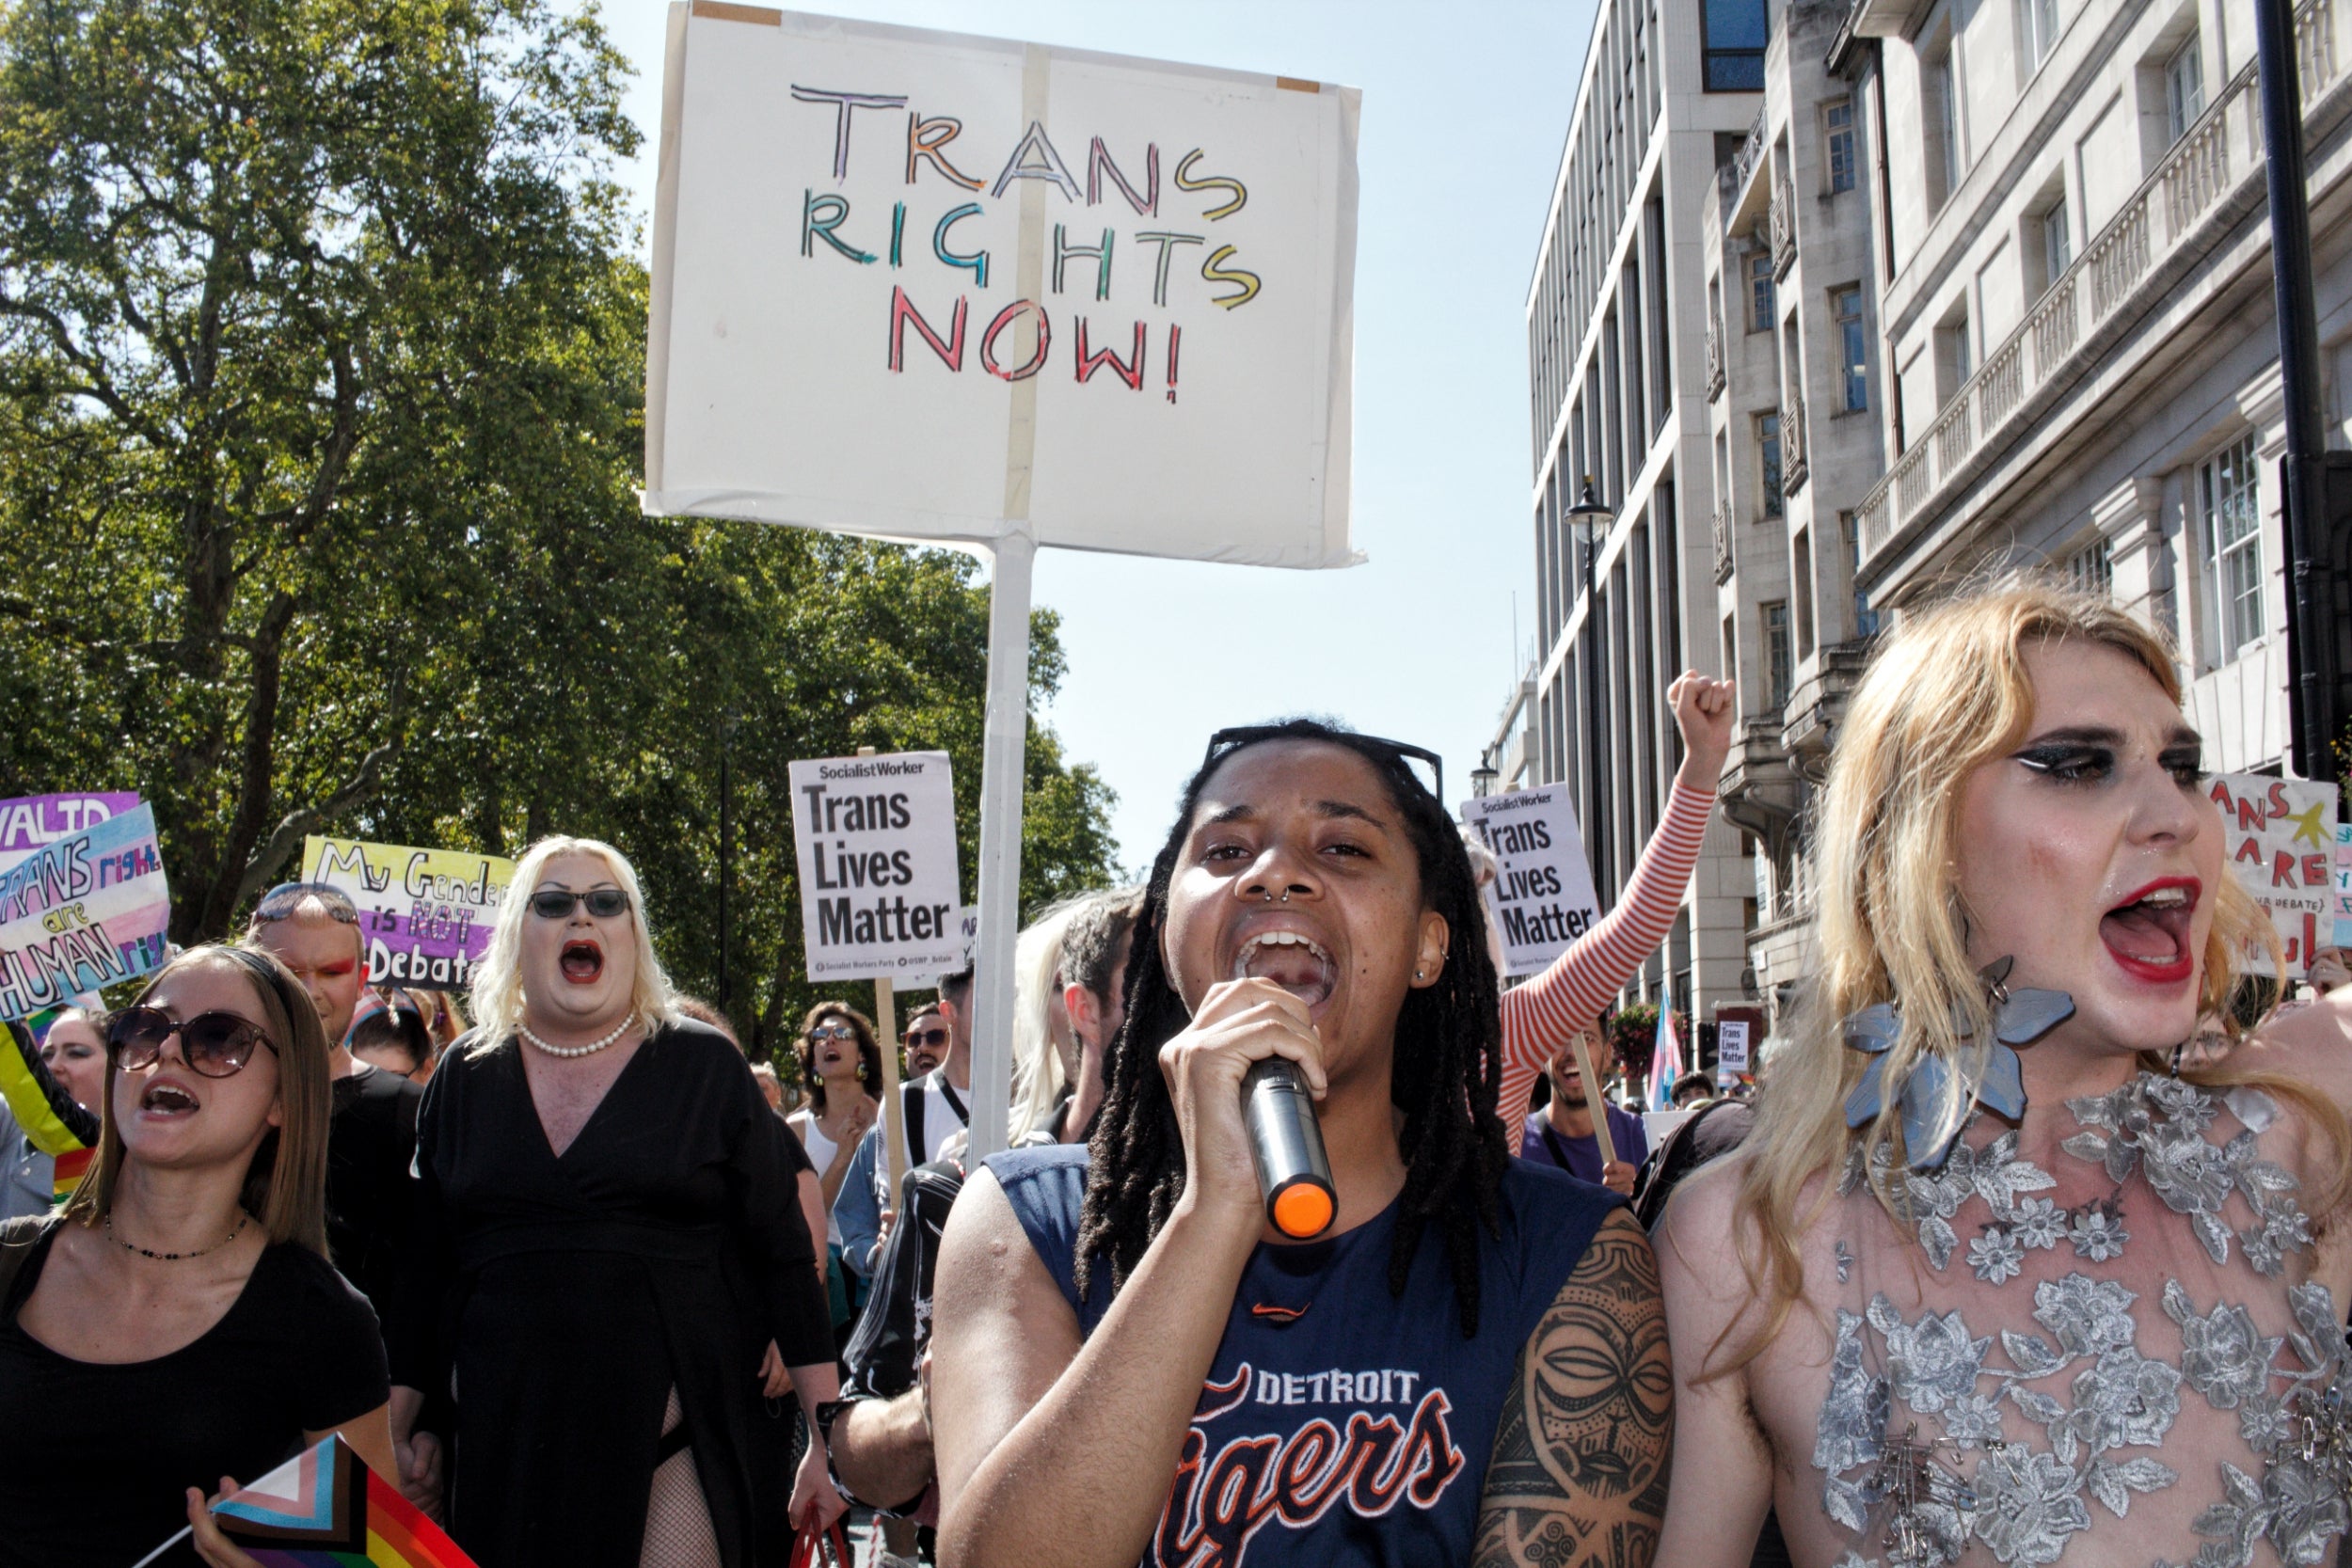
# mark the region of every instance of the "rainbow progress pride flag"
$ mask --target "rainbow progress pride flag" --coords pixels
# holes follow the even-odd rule
[[[222,1532],[268,1568],[477,1568],[442,1530],[374,1472],[338,1436],[331,1434],[273,1472],[211,1505]]]

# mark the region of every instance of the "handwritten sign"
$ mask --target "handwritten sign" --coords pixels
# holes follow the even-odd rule
[[[305,840],[302,879],[336,887],[351,898],[360,912],[369,980],[381,984],[400,984],[422,990],[457,990],[470,985],[473,967],[485,953],[493,925],[516,867],[512,860],[460,851],[405,847],[311,835]]]
[[[811,981],[934,976],[955,972],[967,962],[950,762],[945,752],[794,761],[789,764],[807,974]]]
[[[2284,949],[2289,976],[2301,976],[2315,947],[2328,944],[2334,895],[2332,858],[2337,840],[2336,790],[2332,784],[2240,774],[2214,774],[2206,790],[2222,816],[2226,861],[2242,886],[2269,912]],[[2254,974],[2272,974],[2267,953],[2249,955],[2249,967]]]
[[[167,949],[169,895],[151,807],[139,805],[54,839],[0,875],[0,1018],[23,1019],[87,993],[144,975],[163,966]]]
[[[1041,545],[1303,568],[1352,564],[1348,534],[1358,92],[1335,86],[699,1],[671,7],[654,239],[644,511],[742,517],[892,538],[984,542],[1027,527]]]
[[[2352,823],[2339,823],[2336,832],[2336,848],[2334,871],[2334,944],[2340,949],[2352,950]]]
[[[0,872],[13,866],[45,845],[136,808],[140,797],[131,792],[84,792],[54,794],[0,800]]]
[[[1461,816],[1499,863],[1495,881],[1486,888],[1489,917],[1502,936],[1506,978],[1538,973],[1597,920],[1597,903],[1568,788],[1555,785],[1477,798],[1462,803]]]

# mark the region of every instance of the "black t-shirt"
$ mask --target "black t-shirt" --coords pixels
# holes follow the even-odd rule
[[[307,1433],[332,1429],[384,1405],[389,1394],[385,1354],[375,1319],[366,1302],[321,1258],[295,1243],[266,1247],[238,1298],[214,1327],[183,1348],[155,1359],[127,1364],[87,1363],[62,1356],[23,1331],[16,1320],[54,1244],[55,1229],[30,1253],[0,1315],[0,1568],[128,1568],[185,1526],[185,1488],[214,1490],[223,1475],[250,1482],[297,1452]],[[183,1542],[158,1561],[178,1568],[199,1561]]]
[[[382,1313],[390,1304],[412,1220],[412,1166],[421,1087],[383,1069],[367,1068],[333,1082],[326,1195],[329,1250],[336,1268]]]

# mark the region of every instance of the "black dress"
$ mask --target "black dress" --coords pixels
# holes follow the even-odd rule
[[[249,1483],[301,1449],[307,1433],[328,1431],[384,1406],[388,1396],[384,1354],[374,1317],[365,1301],[323,1258],[294,1243],[265,1247],[238,1297],[216,1323],[187,1345],[160,1357],[133,1363],[91,1363],[66,1357],[27,1335],[15,1319],[34,1291],[57,1232],[52,1222],[0,1306],[0,1568],[129,1568],[186,1526],[184,1488],[214,1490],[224,1474]],[[171,1568],[199,1563],[184,1540],[157,1561]]]
[[[412,1209],[410,1170],[422,1090],[412,1082],[389,1071],[363,1065],[360,1071],[333,1080],[326,1194],[330,1255],[338,1270],[374,1305],[379,1316],[389,1316]]]
[[[689,1022],[657,1030],[638,1050],[560,1159],[547,1142],[513,1038],[477,1054],[466,1041],[452,1048],[427,1089],[419,1126],[419,1242],[392,1325],[394,1382],[422,1389],[453,1387],[458,1412],[449,1499],[453,1537],[477,1560],[502,1568],[635,1568],[668,1391],[675,1386],[723,1563],[738,1568],[751,1561],[755,1492],[789,1486],[790,1476],[753,1476],[749,1428],[761,1399],[755,1370],[771,1338],[790,1366],[832,1362],[827,1309],[779,1120],[770,1111],[741,1055],[716,1031]]]

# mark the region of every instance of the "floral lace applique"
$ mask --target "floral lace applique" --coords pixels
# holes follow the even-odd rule
[[[2264,1337],[2247,1307],[2223,1302],[2201,1312],[2178,1281],[2167,1282],[2160,1306],[2184,1337],[2180,1366],[2145,1355],[2137,1346],[2134,1290],[2075,1272],[2034,1286],[2033,1333],[1972,1334],[1960,1310],[1928,1310],[1909,1322],[1883,1292],[1859,1314],[1842,1308],[1814,1455],[1830,1517],[1881,1549],[1878,1559],[1850,1551],[1838,1568],[1943,1568],[1978,1540],[2003,1564],[2049,1564],[2093,1521],[2092,1504],[2123,1518],[2134,1497],[2176,1484],[2179,1473],[2142,1449],[2160,1449],[2180,1413],[2183,1387],[2237,1417],[2241,1435],[2265,1463],[2260,1478],[2221,1463],[2222,1498],[2199,1515],[2196,1568],[2248,1568],[2265,1539],[2287,1564],[2317,1564],[2352,1520],[2352,1356],[2330,1292],[2312,1283],[2288,1289],[2296,1333]],[[2226,1264],[2233,1235],[2258,1274],[2277,1278],[2286,1254],[2311,1243],[2293,1175],[2255,1152],[2256,1132],[2276,1120],[2276,1106],[2255,1090],[2232,1091],[2225,1103],[2246,1129],[2218,1146],[2207,1136],[2222,1102],[2195,1085],[2145,1073],[2111,1095],[2069,1101],[2083,1129],[2060,1147],[2102,1166],[2119,1191],[2067,1211],[2034,1194],[2057,1185],[2052,1176],[2018,1157],[2012,1131],[1974,1150],[1959,1143],[1941,1170],[1896,1172],[1889,1150],[1851,1151],[1839,1187],[1851,1194],[1868,1174],[1895,1190],[1937,1271],[1959,1250],[1955,1219],[1977,1197],[1992,1212],[1964,1253],[1974,1277],[1997,1288],[2021,1275],[2028,1253],[2067,1244],[2087,1263],[2111,1262],[2129,1242],[2120,1187],[2137,1170],[2169,1211],[2187,1216],[2207,1254]],[[2003,1401],[2043,1430],[2047,1449],[2002,1439]],[[2220,1216],[2232,1193],[2244,1196],[2254,1222],[2233,1232]],[[1852,1254],[1840,1245],[1838,1278],[1847,1279]],[[1972,1452],[1973,1476],[1957,1467]]]

